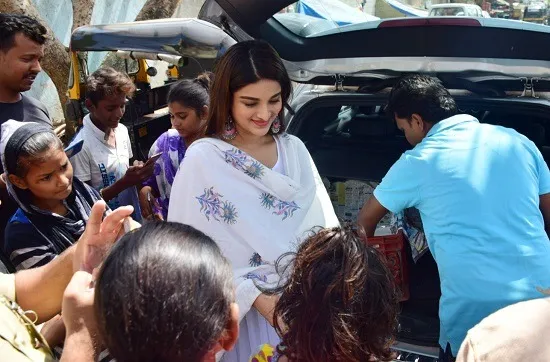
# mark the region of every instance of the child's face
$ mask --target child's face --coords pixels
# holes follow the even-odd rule
[[[92,115],[92,118],[106,128],[115,128],[118,126],[120,119],[124,116],[126,101],[126,94],[114,94],[116,95],[107,96],[99,101],[98,100],[97,106],[90,102],[86,103]]]
[[[30,190],[35,198],[45,200],[63,200],[67,198],[72,190],[73,168],[63,149],[51,149],[43,153],[40,158],[45,162],[35,162],[27,164],[28,172],[24,178],[20,178],[14,175],[10,175],[10,178],[17,187]]]
[[[206,117],[201,118],[195,109],[184,106],[181,102],[173,102],[168,104],[168,106],[172,128],[176,129],[181,137],[186,138],[190,136],[193,136],[199,133],[201,128],[206,122]]]

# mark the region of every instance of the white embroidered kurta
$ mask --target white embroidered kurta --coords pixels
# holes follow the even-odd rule
[[[274,262],[282,255],[290,251],[295,251],[298,244],[310,235],[314,227],[333,227],[339,225],[329,197],[311,157],[302,141],[292,135],[284,134],[276,138],[286,175],[279,173],[265,166],[241,150],[222,140],[207,138],[196,141],[187,150],[173,184],[168,219],[190,225],[204,232],[215,240],[233,266],[237,299],[241,318],[246,317],[241,323],[241,332],[236,349],[224,357],[224,361],[248,360],[249,354],[258,348],[258,344],[269,342],[258,338],[266,333],[269,340],[277,337],[270,325],[265,332],[267,322],[255,310],[251,310],[252,305],[260,293],[255,284],[276,281]]]

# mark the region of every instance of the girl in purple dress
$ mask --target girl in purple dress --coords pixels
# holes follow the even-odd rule
[[[149,157],[162,153],[155,163],[153,175],[144,183],[139,195],[142,214],[145,219],[166,219],[168,210],[171,187],[180,163],[183,159],[187,147],[199,136],[206,126],[209,106],[209,88],[213,73],[206,72],[193,79],[186,79],[179,81],[172,86],[168,94],[168,106],[172,128],[165,132],[155,141],[150,150]]]

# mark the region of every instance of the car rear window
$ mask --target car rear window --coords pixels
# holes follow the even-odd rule
[[[450,6],[432,7],[432,0],[300,0],[280,10],[274,17],[280,23],[295,34],[304,37],[312,37],[321,36],[331,31],[352,31],[359,28],[370,27],[376,28],[381,20],[404,17],[420,17],[435,16],[439,17],[452,16],[483,17],[482,9],[491,17],[505,19],[524,20],[524,13],[531,14],[527,5],[522,2],[509,3],[503,0],[497,0],[490,2],[483,2],[482,8],[473,4],[469,1],[464,1],[464,6],[454,3]],[[535,13],[543,17],[547,17],[547,5],[541,1],[540,6],[531,4],[531,8],[540,8]],[[528,16],[525,21],[530,21]],[[529,29],[527,23],[525,28]]]

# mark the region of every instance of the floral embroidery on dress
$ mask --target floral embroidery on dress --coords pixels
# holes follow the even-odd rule
[[[237,169],[242,171],[253,179],[257,179],[261,178],[264,174],[264,166],[259,162],[250,158],[244,151],[234,148],[230,150],[224,151],[225,161],[230,164]]]
[[[254,252],[250,259],[249,260],[249,265],[253,267],[257,267],[263,264],[263,261],[261,257],[258,253]]]
[[[269,209],[273,208],[276,200],[274,196],[268,193],[262,193],[260,197],[261,201],[261,204],[264,208]]]
[[[223,196],[213,190],[213,187],[203,189],[204,193],[200,196],[196,197],[201,207],[200,211],[206,216],[209,221],[211,216],[215,221],[223,221],[229,224],[233,224],[236,223],[238,215],[235,206],[231,202],[222,200]]]
[[[289,202],[280,200],[274,196],[266,192],[265,192],[260,195],[261,205],[265,208],[269,210],[274,209],[273,214],[278,215],[283,215],[282,221],[294,215],[294,212],[301,208],[293,201]]]
[[[265,275],[258,275],[260,274],[249,272],[251,273],[247,273],[244,277],[245,279],[258,280],[262,282],[267,283],[267,276]]]

